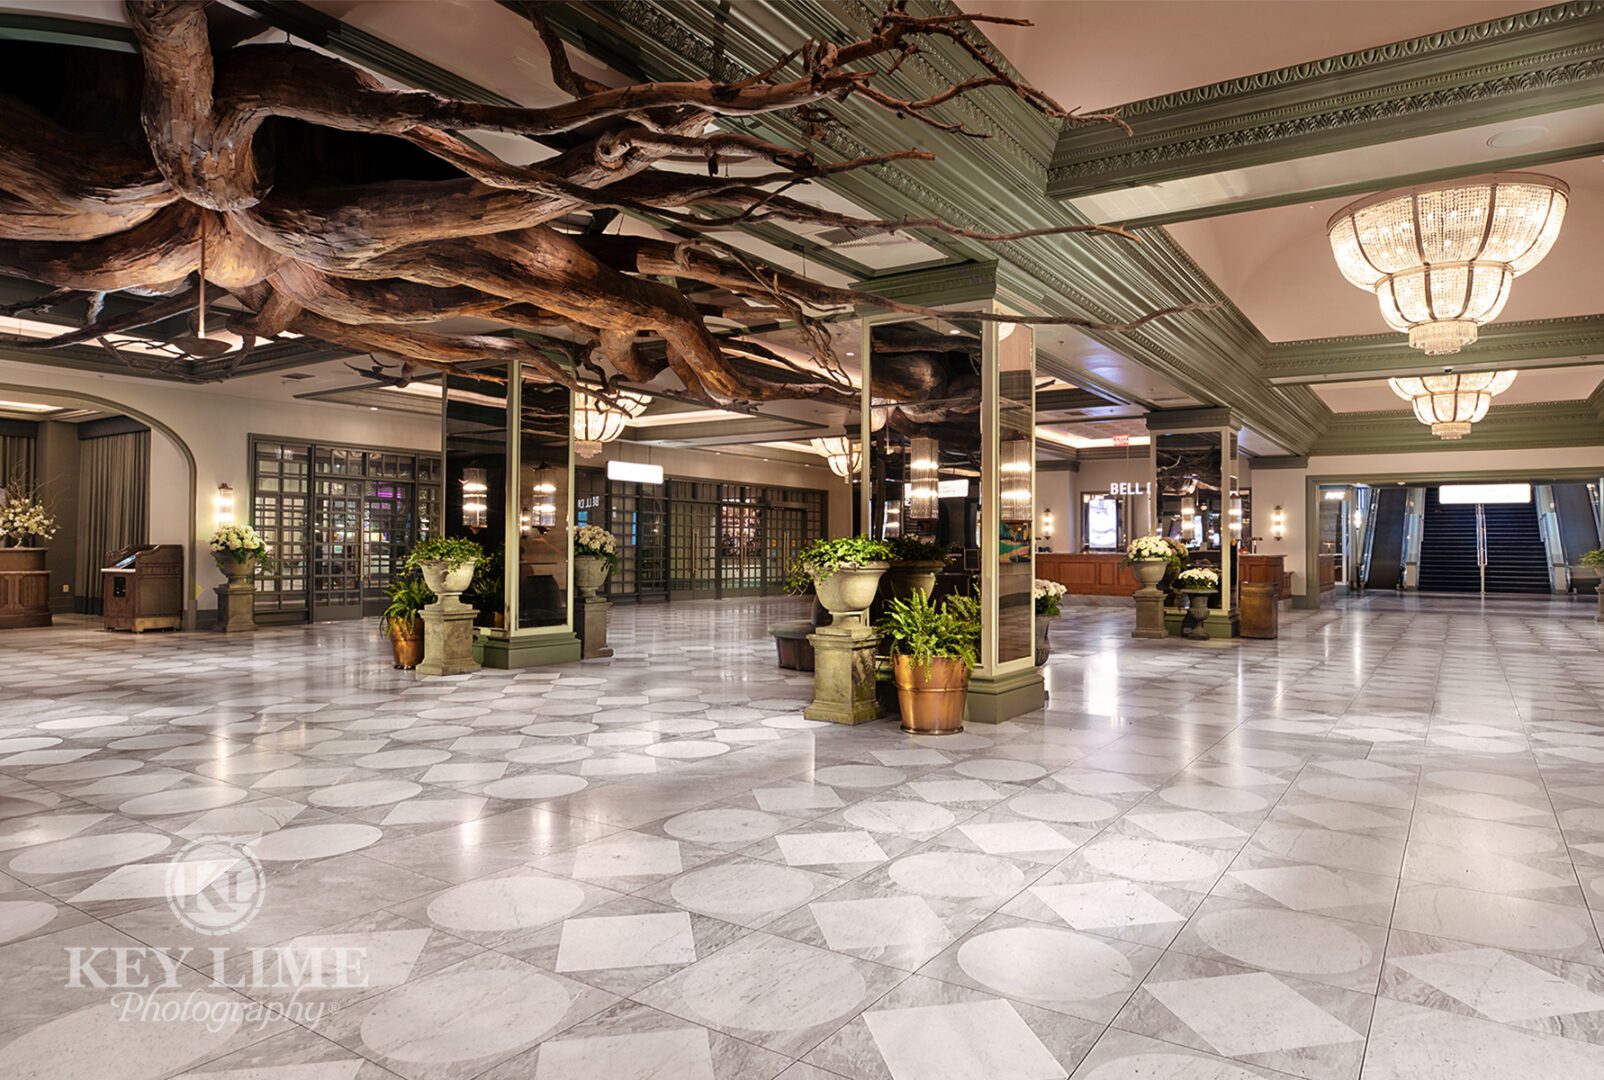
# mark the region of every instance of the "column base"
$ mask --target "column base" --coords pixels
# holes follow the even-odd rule
[[[214,587],[218,600],[218,613],[215,628],[221,632],[249,632],[257,629],[254,610],[255,594],[254,582],[248,579],[231,581],[227,584]]]
[[[1047,692],[1040,670],[1032,668],[995,676],[972,675],[969,684],[967,722],[978,723],[999,723],[1044,707]]]
[[[1136,590],[1134,597],[1136,612],[1136,625],[1131,636],[1137,639],[1160,639],[1169,636],[1165,624],[1164,595],[1159,589],[1144,589]]]
[[[419,678],[467,673],[479,670],[481,665],[474,659],[474,620],[477,614],[475,609],[449,595],[423,608],[420,615],[424,624],[424,658],[414,670]]]
[[[849,725],[871,722],[882,717],[882,707],[878,699],[875,654],[879,635],[863,627],[830,626],[820,628],[807,638],[814,650],[815,698],[802,712],[806,719]]]
[[[498,669],[511,669],[574,662],[582,659],[582,647],[579,638],[571,633],[553,633],[515,637],[479,635],[474,645],[474,654],[484,667]]]

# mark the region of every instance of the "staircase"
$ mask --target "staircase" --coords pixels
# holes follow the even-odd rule
[[[1547,553],[1539,530],[1535,504],[1494,504],[1483,507],[1487,546],[1486,591],[1504,593],[1550,593]],[[1482,589],[1477,557],[1476,507],[1472,505],[1443,505],[1436,487],[1427,490],[1420,557],[1419,591],[1477,593]]]

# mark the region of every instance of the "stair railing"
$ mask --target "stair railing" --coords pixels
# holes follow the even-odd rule
[[[1476,540],[1477,558],[1480,582],[1480,593],[1485,596],[1486,588],[1486,570],[1488,558],[1485,510],[1483,504],[1477,502],[1475,515],[1476,523]]]

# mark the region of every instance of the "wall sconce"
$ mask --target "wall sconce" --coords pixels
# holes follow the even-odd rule
[[[235,522],[235,508],[234,493],[230,484],[223,483],[218,486],[215,505],[217,522],[219,527],[232,526]]]
[[[1272,539],[1278,542],[1283,540],[1285,535],[1286,515],[1282,506],[1278,505],[1273,508],[1271,516],[1271,529]]]
[[[1181,521],[1183,538],[1191,537],[1195,541],[1197,546],[1202,547],[1202,532],[1201,521],[1197,518],[1195,498],[1191,496],[1184,496],[1181,501]]]
[[[483,529],[487,524],[488,504],[488,490],[487,473],[483,468],[469,467],[464,469],[461,484],[463,496],[462,505],[462,515],[463,525],[471,530]]]
[[[935,440],[927,437],[916,437],[911,440],[907,510],[908,517],[913,520],[923,521],[934,520],[939,516],[939,451]]]
[[[1053,534],[1053,530],[1054,518],[1051,510],[1043,510],[1041,518],[1040,534],[1042,539],[1050,539]]]
[[[999,502],[1003,521],[1028,523],[1032,508],[1031,474],[1032,470],[1032,445],[1029,439],[1009,439],[1002,442],[999,480],[1001,489]]]
[[[541,468],[536,471],[534,484],[532,489],[533,499],[530,516],[530,524],[543,533],[556,525],[556,497],[557,487],[555,470],[548,468]]]
[[[1239,542],[1242,528],[1242,501],[1239,495],[1233,491],[1229,503],[1229,526],[1232,542]]]

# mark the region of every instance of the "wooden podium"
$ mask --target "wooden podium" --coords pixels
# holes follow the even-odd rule
[[[109,630],[129,630],[137,633],[152,629],[181,629],[183,613],[183,551],[181,545],[137,545],[121,549],[107,557],[108,566],[102,569],[103,589],[103,628]]]
[[[49,574],[46,564],[46,549],[29,547],[0,548],[0,629],[51,626],[52,618],[49,603]]]

